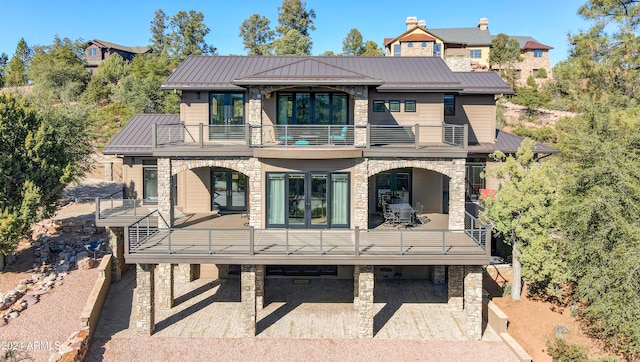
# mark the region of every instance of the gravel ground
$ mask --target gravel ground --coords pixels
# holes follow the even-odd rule
[[[17,318],[12,320],[6,325],[0,328],[0,356],[4,356],[8,348],[20,351],[23,357],[29,356],[35,361],[47,361],[56,348],[56,343],[61,344],[74,332],[80,328],[80,315],[83,308],[97,277],[97,268],[89,270],[71,270],[63,280],[63,284],[55,287],[48,293],[41,296],[40,302],[28,308]]]
[[[173,338],[137,337],[135,338],[124,338],[93,340],[86,361],[198,361],[202,360],[217,361],[333,361],[347,362],[352,361],[485,361],[499,362],[504,361],[518,361],[504,343],[496,342],[464,341],[418,341],[367,339],[286,339],[252,338],[223,339],[211,338]]]

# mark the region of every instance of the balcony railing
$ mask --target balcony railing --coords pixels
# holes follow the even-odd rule
[[[157,200],[139,199],[134,199],[118,197],[118,194],[122,194],[122,190],[113,194],[95,199],[96,207],[96,220],[102,220],[106,219],[117,220],[138,220],[157,208]]]
[[[487,242],[490,241],[491,233],[491,226],[482,223],[476,218],[472,215],[469,212],[465,211],[465,233],[471,238],[480,246],[483,248],[486,248]]]
[[[251,256],[260,255],[293,256],[297,255],[312,256],[321,256],[430,255],[486,255],[486,245],[488,228],[478,223],[471,223],[469,229],[461,230],[428,230],[424,231],[404,230],[318,229],[256,229],[252,227],[246,228],[171,228],[154,226],[159,222],[156,213],[152,213],[128,227],[127,250],[129,254],[141,254],[192,256]],[[465,215],[472,220],[472,215]]]
[[[451,147],[466,148],[468,143],[468,130],[466,125],[445,124],[433,126],[416,124],[411,126],[393,125],[369,125],[364,126],[344,125],[205,125],[187,125],[179,122],[178,124],[153,125],[152,143],[154,148],[181,147],[194,147],[199,148],[221,146],[258,147],[298,147],[305,146],[329,148],[350,147],[366,148],[379,147],[409,147],[417,149],[425,147]]]

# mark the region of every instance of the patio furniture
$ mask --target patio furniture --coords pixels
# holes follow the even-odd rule
[[[389,224],[394,225],[397,223],[397,213],[391,210],[389,206],[385,203],[383,206],[383,215],[385,220],[385,224]]]
[[[411,208],[402,208],[399,210],[398,217],[398,224],[401,224],[405,226],[405,227],[414,225],[413,224],[413,213]]]
[[[342,141],[343,144],[346,144],[346,135],[348,127],[347,126],[343,126],[341,131],[339,134],[331,135],[330,137],[330,141]]]
[[[298,146],[306,146],[310,145],[310,142],[307,140],[299,140],[295,142],[295,145]]]

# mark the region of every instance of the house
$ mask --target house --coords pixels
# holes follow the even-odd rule
[[[452,72],[440,57],[310,57],[188,56],[160,87],[181,94],[180,115],[149,114],[135,115],[103,151],[123,158],[124,197],[96,199],[96,224],[108,228],[116,280],[128,263],[137,265],[137,329],[144,334],[153,334],[155,308],[170,309],[174,302],[174,279],[178,274],[187,280],[206,274],[221,278],[239,276],[242,290],[242,331],[248,337],[256,334],[256,312],[263,307],[266,276],[299,275],[354,279],[354,304],[359,316],[357,329],[359,337],[372,337],[375,278],[386,277],[430,279],[437,284],[447,284],[449,306],[465,314],[464,330],[469,338],[480,339],[482,331],[482,266],[489,264],[491,248],[490,229],[464,210],[468,196],[467,168],[486,163],[488,154],[503,146],[507,152],[522,138],[501,132],[496,139],[496,95],[513,92],[494,72]],[[384,219],[392,205],[400,209],[400,214]],[[402,210],[411,209],[412,217],[401,222]],[[540,144],[538,152],[549,151]]]
[[[406,17],[406,31],[395,38],[385,38],[383,43],[385,47],[385,56],[435,56],[443,58],[453,71],[471,71],[488,70],[491,66],[488,61],[493,37],[490,33],[487,18],[481,18],[476,27],[450,28],[427,28],[425,20],[418,21],[416,17]],[[536,76],[539,69],[545,69],[549,77],[551,76],[551,65],[548,55],[548,51],[554,48],[539,42],[530,36],[510,36],[519,42],[523,59],[512,66],[517,78],[525,80],[530,75]]]
[[[84,52],[84,58],[86,62],[86,69],[94,73],[101,62],[113,54],[119,54],[124,59],[130,61],[137,55],[142,54],[149,53],[152,51],[150,47],[146,46],[138,46],[130,47],[108,42],[101,40],[95,39],[87,42]]]

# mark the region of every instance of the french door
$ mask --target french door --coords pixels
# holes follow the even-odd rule
[[[242,211],[246,210],[247,200],[247,179],[245,175],[236,171],[225,169],[213,169],[211,174],[212,188],[212,205],[223,211]]]
[[[244,93],[210,93],[210,124],[209,139],[242,139],[244,135]]]
[[[268,173],[267,178],[267,227],[310,228],[326,228],[349,227],[349,175],[344,173],[300,172],[298,173]]]

